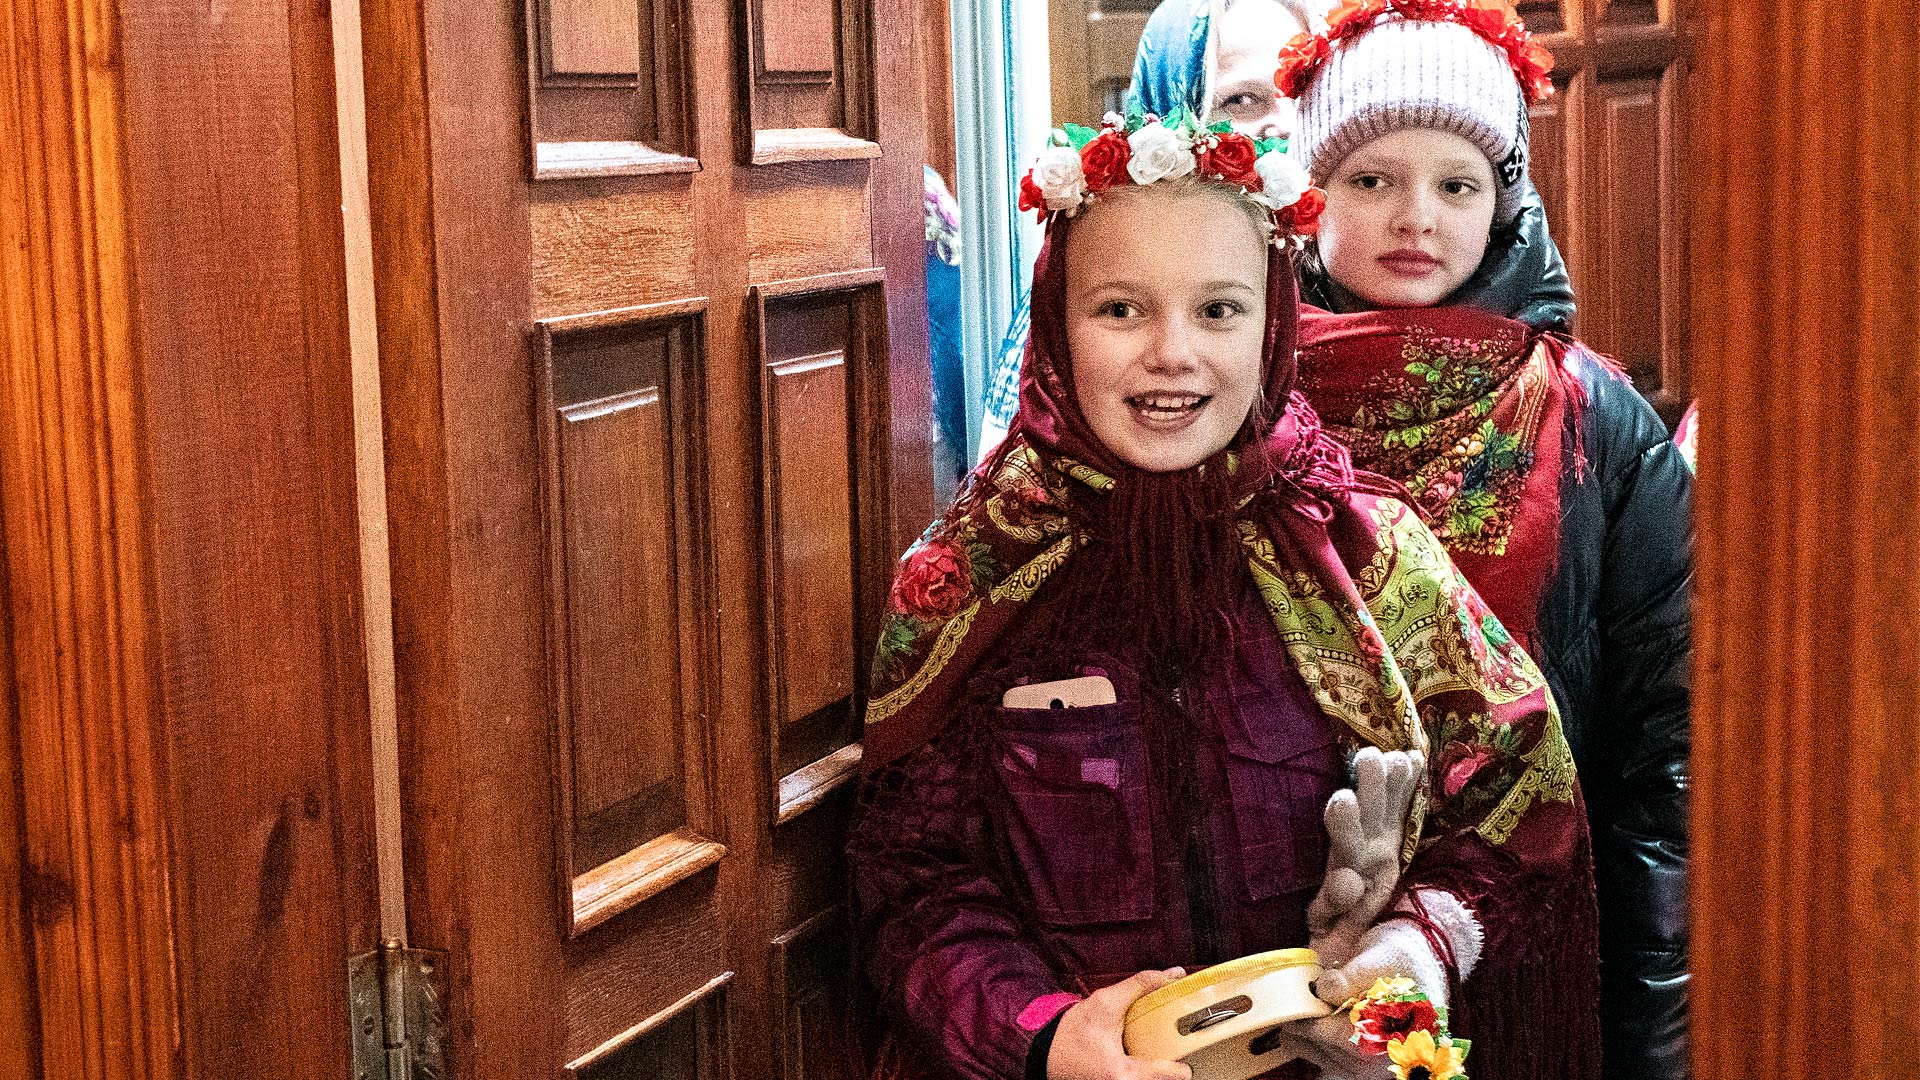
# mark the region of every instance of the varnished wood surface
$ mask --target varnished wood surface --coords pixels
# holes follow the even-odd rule
[[[1920,531],[1913,520],[1920,501],[1920,233],[1920,138],[1920,34],[1910,5],[1896,0],[1821,0],[1799,4],[1707,0],[1701,95],[1694,117],[1692,322],[1701,406],[1693,856],[1695,1077],[1722,1080],[1751,1075],[1762,1043],[1768,1072],[1797,1080],[1893,1080],[1913,1076],[1920,1014],[1879,988],[1910,985],[1920,965],[1920,782],[1913,765],[1920,755]]]
[[[0,110],[0,308],[5,320],[4,384],[0,384],[0,516],[6,527],[7,691],[10,755],[21,768],[7,783],[7,843],[19,836],[5,890],[8,952],[32,962],[5,977],[5,1034],[13,1044],[4,1069],[10,1076],[172,1080],[180,1075],[172,1047],[179,1005],[173,974],[161,670],[141,434],[125,150],[119,137],[126,110],[120,72],[79,58],[118,50],[108,4],[16,4],[0,26],[0,58],[6,65]]]
[[[267,5],[218,12],[173,1],[123,6],[75,2],[18,4],[0,32],[9,69],[4,114],[4,206],[7,349],[0,510],[6,524],[13,675],[20,726],[26,866],[20,878],[33,941],[39,1075],[47,1078],[336,1077],[346,1068],[346,957],[374,941],[366,695],[359,622],[351,410],[332,44],[324,7]]]

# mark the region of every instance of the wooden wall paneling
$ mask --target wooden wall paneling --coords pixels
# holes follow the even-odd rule
[[[880,155],[876,124],[874,0],[744,0],[739,51],[739,152],[744,164],[874,158]]]
[[[1595,348],[1620,360],[1670,424],[1685,410],[1691,390],[1685,286],[1688,262],[1686,177],[1682,174],[1696,37],[1695,0],[1544,0],[1519,5],[1521,14],[1555,56],[1555,96],[1532,108],[1534,177],[1545,201],[1552,232],[1568,266],[1579,301],[1574,331]]]
[[[228,11],[178,0],[120,9],[127,86],[130,207],[138,244],[142,399],[169,739],[177,964],[191,1007],[181,1011],[183,1070],[295,1078],[337,1076],[348,1058],[346,960],[377,943],[377,888],[373,872],[371,743],[358,559],[359,530],[333,30],[328,8],[289,2]]]
[[[1556,80],[1554,94],[1530,108],[1530,171],[1547,213],[1550,231],[1566,258],[1573,235],[1572,225],[1580,201],[1575,193],[1579,190],[1580,164],[1585,156],[1580,152],[1581,114],[1574,97],[1581,91],[1566,81]]]
[[[133,333],[133,260],[127,206],[122,70],[81,60],[118,51],[115,23],[103,5],[31,4],[0,20],[0,59],[8,65],[0,107],[0,309],[5,314],[4,390],[0,396],[0,516],[6,527],[10,710],[18,719],[21,872],[7,896],[30,930],[33,1033],[12,1065],[32,1077],[173,1078],[181,1076],[171,1048],[180,1008],[173,969],[159,648],[144,508],[148,496],[139,458],[138,356]]]
[[[919,109],[891,105],[876,117],[876,134],[890,156],[874,163],[870,226],[874,264],[887,270],[884,352],[887,359],[886,426],[874,434],[885,441],[872,452],[889,460],[882,512],[891,542],[871,545],[866,555],[874,561],[869,571],[877,595],[885,595],[895,560],[919,535],[935,514],[932,468],[932,381],[926,317],[923,162],[928,160],[929,121]],[[883,34],[873,45],[873,71],[880,101],[909,102],[905,91],[924,69],[918,38],[910,34]],[[914,14],[908,0],[873,0],[875,26],[906,26]],[[864,642],[878,636],[878,612],[860,627]],[[864,655],[858,669],[864,674],[868,666]]]
[[[768,742],[776,821],[784,822],[818,804],[830,790],[854,778],[860,758],[857,716],[865,653],[880,601],[875,548],[890,554],[884,508],[890,467],[884,272],[875,268],[755,286],[752,299],[758,365],[762,373],[760,406],[763,471],[762,519],[765,538]]]
[[[1659,309],[1662,234],[1661,170],[1660,77],[1658,73],[1597,79],[1587,84],[1586,160],[1594,166],[1583,204],[1582,257],[1585,283],[1580,294],[1581,338],[1625,367],[1645,394],[1657,390],[1662,366]]]
[[[1087,0],[1047,0],[1049,87],[1054,122],[1088,123],[1086,118],[1093,115],[1094,101],[1088,96],[1091,77],[1088,57],[1090,50]]]
[[[0,27],[9,74],[4,99],[7,353],[4,498],[14,673],[22,722],[28,872],[24,891],[34,931],[41,1076],[169,1078],[220,1069],[293,1078],[337,1076],[347,1063],[345,958],[374,937],[364,656],[358,635],[351,411],[331,35],[325,8],[300,5],[216,14],[187,3],[121,5],[29,4]]]
[[[388,485],[409,944],[449,952],[451,1074],[474,1078],[551,1077],[564,1035],[564,937],[569,915],[555,883],[556,852],[545,621],[545,587],[531,284],[530,137],[526,15],[510,6],[363,0],[368,109],[370,178]]]
[[[1920,132],[1920,28],[1903,2],[1707,0],[1691,138],[1691,327],[1700,407],[1692,851],[1693,1076],[1726,1080],[1752,1071],[1754,1032],[1797,1032],[1769,1053],[1769,1070],[1801,1080],[1891,1080],[1912,1075],[1920,1016],[1893,997],[1859,998],[1860,988],[1910,984],[1920,963],[1920,784],[1912,764],[1920,758],[1920,578],[1920,534],[1912,522],[1920,494],[1920,232]]]
[[[920,0],[919,44],[921,59],[918,82],[921,94],[921,110],[926,122],[926,162],[940,174],[950,190],[957,190],[952,44],[949,0]]]
[[[723,858],[711,763],[709,581],[704,569],[708,534],[701,312],[704,298],[540,321],[538,331],[542,373],[539,401],[549,574],[548,625],[559,883],[573,934],[584,932]]]
[[[527,66],[527,107],[531,133],[531,175],[545,180],[692,172],[701,166],[691,154],[692,85],[686,48],[688,11],[686,0],[526,0],[527,55],[539,59]]]
[[[726,985],[732,980],[732,972],[720,976],[664,1012],[646,1020],[568,1064],[564,1074],[570,1080],[725,1080],[731,1076],[729,1061],[731,1039],[725,1004]]]
[[[851,1029],[841,1022],[853,1004],[845,972],[852,944],[844,905],[836,905],[813,916],[771,942],[778,1017],[781,1080],[858,1080],[860,1056]]]
[[[0,620],[0,695],[0,881],[6,884],[0,891],[0,1045],[12,1048],[14,1052],[0,1056],[0,1080],[40,1080],[39,1020],[33,966],[34,947],[24,887],[27,880],[25,813],[25,770],[19,738],[22,720],[13,680],[11,636],[4,620]],[[0,611],[11,611],[7,574],[0,573]],[[0,500],[0,568],[6,567],[4,502]]]

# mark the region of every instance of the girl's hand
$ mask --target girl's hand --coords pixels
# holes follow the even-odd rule
[[[1095,992],[1062,1013],[1047,1058],[1048,1080],[1192,1080],[1191,1067],[1179,1062],[1133,1058],[1124,1053],[1122,1037],[1124,1018],[1129,1006],[1140,997],[1183,976],[1183,969],[1175,967],[1161,971],[1143,971],[1123,981]]]
[[[1400,877],[1399,856],[1406,818],[1425,771],[1424,755],[1417,751],[1384,752],[1368,746],[1355,757],[1356,788],[1337,791],[1328,802],[1324,817],[1330,840],[1328,867],[1324,883],[1308,909],[1310,941],[1322,964],[1332,969],[1348,961],[1358,951],[1360,938],[1375,924],[1390,900]]]

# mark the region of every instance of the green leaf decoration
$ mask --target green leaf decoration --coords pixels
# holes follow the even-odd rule
[[[1069,123],[1062,126],[1072,148],[1077,151],[1082,149],[1100,134],[1096,129]]]
[[[1215,123],[1209,126],[1205,129],[1209,133],[1218,135],[1230,133],[1232,129],[1231,121],[1223,120]]]
[[[1287,147],[1287,140],[1283,138],[1255,139],[1256,156],[1262,156],[1276,152],[1285,154]]]

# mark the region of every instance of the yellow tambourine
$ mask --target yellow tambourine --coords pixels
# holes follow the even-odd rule
[[[1290,1021],[1328,1016],[1334,1009],[1313,995],[1311,984],[1323,971],[1312,949],[1287,949],[1256,954],[1209,967],[1145,994],[1130,1006],[1124,1021],[1124,1044],[1129,1055],[1186,1062],[1192,1068],[1194,1080],[1247,1080],[1285,1063],[1275,1055],[1279,1026]]]

